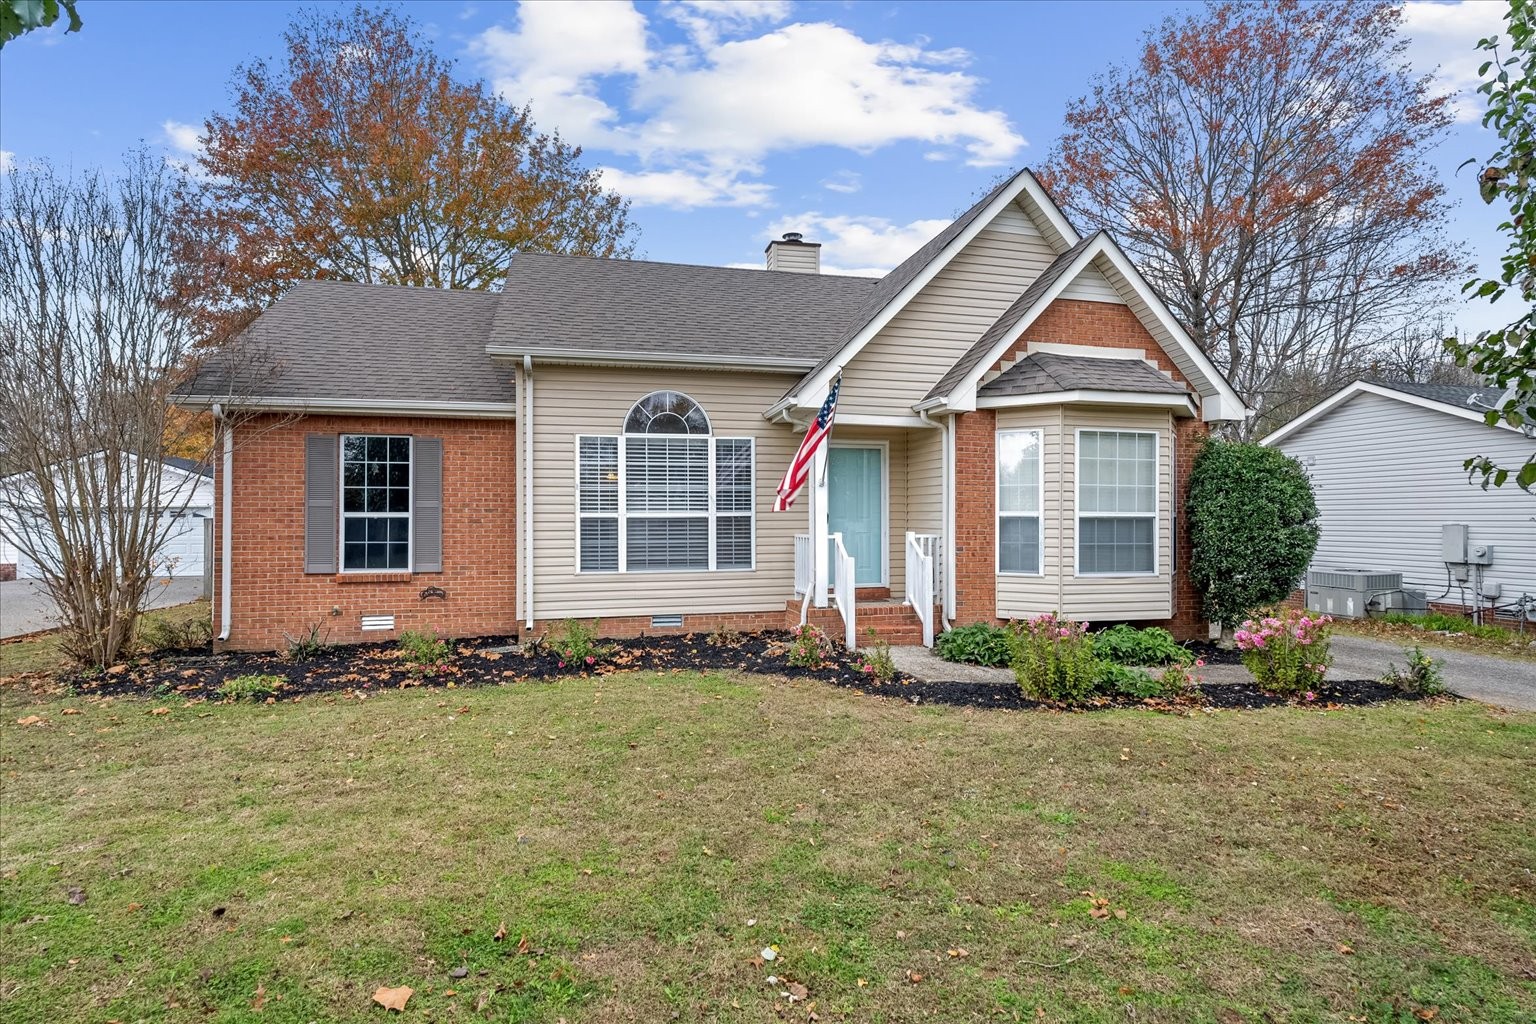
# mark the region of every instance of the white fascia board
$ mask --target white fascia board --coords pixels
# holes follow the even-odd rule
[[[841,348],[832,361],[812,378],[802,384],[789,399],[792,405],[808,406],[812,401],[801,400],[803,396],[810,396],[817,406],[824,398],[833,376],[845,366],[983,230],[993,222],[1001,212],[1021,194],[1031,189],[1043,198],[1044,194],[1028,171],[1019,175],[1013,186],[998,195],[990,206],[985,210],[933,260],[852,339]],[[1068,233],[1073,230],[1056,211]]]
[[[991,349],[946,397],[948,408],[957,411],[969,411],[977,408],[977,392],[982,378],[1002,357],[1017,340],[1099,253],[1104,251],[1105,238],[1102,234],[1087,246],[1041,297],[1025,313],[1018,323],[1005,335],[997,341]]]
[[[209,408],[220,403],[228,411],[267,410],[302,414],[403,415],[444,418],[495,418],[516,419],[516,403],[408,402],[372,399],[321,399],[294,397],[245,397],[184,395],[174,398],[174,405],[186,408]]]
[[[1025,181],[1024,193],[1039,212],[1063,238],[1067,244],[1062,251],[1078,243],[1082,238],[1060,208],[1039,183],[1032,171],[1026,168],[1021,176]]]
[[[924,428],[932,425],[915,415],[848,414],[838,414],[835,419],[834,430],[836,426],[884,427],[902,428]]]
[[[1186,412],[1191,417],[1196,416],[1196,408],[1192,399],[1186,395],[1162,393],[1124,392],[1082,389],[1070,391],[1010,396],[981,396],[976,403],[978,409],[999,409],[1018,408],[1047,405],[1082,404],[1131,406],[1149,408],[1165,408]]]
[[[497,358],[521,358],[526,354],[544,364],[559,364],[683,368],[782,373],[805,373],[816,365],[816,361],[808,359],[748,359],[719,355],[699,355],[675,353],[640,353],[616,351],[564,349],[552,350],[530,349],[514,346],[492,344],[486,346],[487,355]]]
[[[1273,446],[1315,421],[1325,416],[1335,408],[1362,392],[1398,401],[1414,407],[1440,412],[1487,426],[1483,412],[1406,393],[1387,387],[1363,381],[1356,381],[1293,419],[1259,441],[1263,446]],[[1501,422],[1493,427],[1514,431],[1513,427]]]

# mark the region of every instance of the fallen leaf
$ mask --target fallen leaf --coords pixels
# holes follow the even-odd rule
[[[1352,955],[1354,952],[1354,948],[1347,944],[1341,943],[1337,945],[1337,952],[1342,955]]]
[[[493,936],[493,941],[500,942],[506,939],[507,931],[505,921],[502,921]]]
[[[82,714],[80,710],[73,708],[65,708],[62,712],[63,715],[69,716]]]
[[[130,902],[127,906],[127,911],[131,913],[142,909],[142,904],[135,902]]]
[[[401,986],[396,988],[384,987],[379,987],[373,995],[373,1001],[384,1007],[386,1010],[403,1011],[414,990],[408,986]]]
[[[862,977],[857,979],[857,987],[867,987],[868,983],[867,980]]]
[[[453,997],[457,995],[456,990],[450,988],[445,990],[442,994],[445,997]]]
[[[808,999],[809,993],[807,987],[802,984],[795,982],[789,982],[786,986],[788,997],[790,1002],[801,1001]]]
[[[23,726],[40,725],[45,723],[45,719],[37,715],[31,715],[18,719],[16,724]]]
[[[521,935],[518,943],[517,950],[519,954],[528,954],[530,947],[530,945],[526,935]]]
[[[905,973],[906,980],[913,984],[919,984],[923,979],[923,974],[908,969]]]
[[[1119,920],[1126,920],[1128,912],[1123,909],[1116,909],[1114,912],[1114,916]]]
[[[1435,1019],[1438,1015],[1438,1006],[1430,1006],[1414,1011],[1414,1016],[1419,1019],[1425,1021],[1429,1021]]]
[[[266,999],[264,984],[259,983],[250,1005],[252,1009],[259,1012],[263,1009]]]
[[[106,669],[105,673],[109,675],[120,675],[128,670],[128,664],[116,664]]]
[[[161,716],[169,714],[169,709],[165,707],[160,707],[151,710],[150,714],[156,716]]]

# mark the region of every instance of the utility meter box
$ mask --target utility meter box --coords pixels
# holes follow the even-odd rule
[[[1442,561],[1451,564],[1464,564],[1468,562],[1469,528],[1466,524],[1442,524]]]

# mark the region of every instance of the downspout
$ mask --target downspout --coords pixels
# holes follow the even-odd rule
[[[941,506],[943,519],[941,527],[942,545],[939,555],[943,566],[944,592],[941,596],[941,614],[943,631],[950,630],[952,618],[954,564],[950,552],[950,541],[953,531],[953,512],[951,496],[953,489],[950,470],[952,445],[949,439],[949,425],[952,421],[952,416],[941,422],[932,418],[926,408],[915,409],[922,422],[941,431],[942,456],[941,487]]]
[[[524,613],[525,629],[531,632],[535,622],[533,605],[534,591],[533,465],[534,455],[534,401],[532,356],[525,354],[523,368],[523,389],[525,397],[516,428],[523,439],[524,452],[523,469],[524,478],[522,518],[524,537],[524,556],[519,568],[524,581]]]
[[[221,642],[227,642],[231,634],[232,584],[232,483],[233,461],[233,429],[224,413],[223,405],[216,403],[213,407],[213,413],[222,435],[222,463],[220,469],[221,507],[220,540],[220,620],[221,628],[218,638]]]

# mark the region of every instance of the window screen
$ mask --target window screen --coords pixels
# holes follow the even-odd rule
[[[1078,571],[1082,574],[1148,574],[1156,570],[1157,458],[1157,438],[1155,433],[1118,431],[1084,431],[1079,434],[1078,477]]]
[[[999,431],[997,438],[998,569],[1003,573],[1040,573],[1041,501],[1041,434],[1032,430]]]

